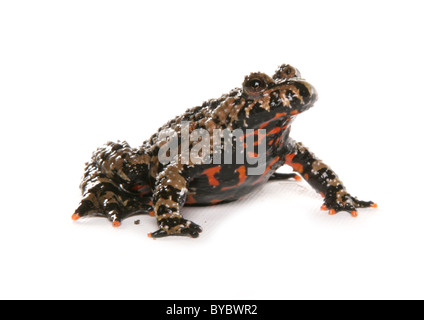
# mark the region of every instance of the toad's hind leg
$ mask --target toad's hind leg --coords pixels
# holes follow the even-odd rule
[[[186,166],[175,164],[171,164],[166,167],[158,176],[154,193],[153,198],[154,209],[158,224],[160,229],[148,235],[153,238],[159,238],[169,236],[187,236],[197,238],[202,231],[200,226],[191,221],[184,219],[181,213],[181,210],[185,203],[188,193],[188,179],[185,174]]]
[[[120,226],[122,220],[132,215],[152,212],[153,208],[149,199],[141,198],[137,195],[129,193],[123,190],[107,177],[96,167],[95,162],[87,165],[84,178],[81,186],[83,197],[78,207],[72,217],[74,221],[82,217],[89,216],[98,216],[107,218],[116,227]]]

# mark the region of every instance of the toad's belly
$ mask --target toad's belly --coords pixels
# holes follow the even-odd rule
[[[189,184],[189,194],[186,201],[186,205],[211,205],[238,200],[256,189],[268,181],[271,176],[277,169],[280,165],[277,158],[269,161],[263,171],[259,171],[260,174],[252,174],[252,171],[244,165],[212,165],[203,167]]]

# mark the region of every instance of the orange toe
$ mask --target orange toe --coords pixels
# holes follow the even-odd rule
[[[298,175],[295,175],[294,178],[295,180],[300,181],[303,179]]]
[[[81,217],[76,213],[75,212],[72,216],[72,220],[75,221],[79,219]]]
[[[119,227],[121,224],[121,222],[119,221],[113,221],[112,226],[115,227]]]
[[[357,217],[358,215],[357,211],[351,211],[352,218],[353,217]]]
[[[324,203],[321,207],[321,210],[325,210],[324,211],[328,210],[328,209]]]
[[[370,206],[373,208],[378,208],[378,205],[375,203],[374,203]]]
[[[337,212],[333,209],[330,209],[329,212],[330,215],[335,215],[336,213]]]

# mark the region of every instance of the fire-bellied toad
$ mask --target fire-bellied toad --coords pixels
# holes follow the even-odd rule
[[[345,210],[357,217],[357,208],[376,207],[372,201],[361,201],[350,195],[335,173],[304,146],[289,137],[292,122],[298,114],[311,108],[317,99],[317,94],[313,86],[301,78],[299,71],[291,66],[285,64],[280,66],[272,78],[262,73],[253,73],[246,77],[241,88],[236,88],[219,98],[206,101],[200,106],[190,109],[167,123],[139,148],[132,148],[125,142],[109,143],[95,151],[90,162],[86,164],[85,174],[81,186],[83,197],[79,206],[73,215],[74,220],[87,216],[105,216],[118,227],[123,219],[136,214],[149,213],[157,218],[159,230],[148,235],[155,238],[173,235],[183,235],[197,237],[202,230],[198,225],[183,218],[181,209],[185,205],[210,205],[237,200],[271,180],[303,177],[325,199],[322,208],[332,214]],[[244,161],[224,161],[219,157],[215,158],[217,152],[216,145],[205,150],[210,156],[214,156],[214,162],[195,162],[191,157],[183,160],[183,149],[178,143],[174,160],[167,163],[161,161],[161,150],[170,143],[169,135],[163,134],[173,132],[178,135],[176,142],[183,144],[183,128],[191,135],[187,146],[191,150],[206,137],[191,139],[192,133],[201,132],[213,137],[215,132],[225,130],[243,132],[234,138],[230,135],[231,143],[240,138],[248,150],[244,154]],[[264,161],[263,170],[251,175],[249,171],[257,165],[248,159],[259,158],[261,151]],[[296,173],[288,174],[275,173],[277,169],[286,164],[291,166]],[[231,147],[229,160],[234,160],[240,152],[239,148]],[[254,147],[249,152],[246,145],[249,136]],[[225,139],[220,135],[218,139],[221,143]],[[224,147],[219,144],[217,149],[222,151]],[[170,148],[164,155],[169,156]],[[205,152],[202,148],[202,158]]]

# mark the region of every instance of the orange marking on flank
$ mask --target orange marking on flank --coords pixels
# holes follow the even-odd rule
[[[296,175],[294,177],[295,180],[299,181],[303,180],[302,179],[300,176]],[[307,180],[306,176],[305,177]]]
[[[299,113],[299,111],[298,110],[294,110],[289,114],[294,115],[300,114]]]
[[[273,119],[270,120],[264,123],[263,122],[259,128],[260,129],[262,129],[269,125]]]
[[[148,185],[134,185],[132,188],[133,191],[137,192],[143,189],[147,189],[148,187],[150,190],[150,186]]]
[[[252,184],[254,185],[258,183],[263,182],[264,178],[268,173],[271,169],[274,164],[281,158],[277,156],[267,167],[265,171],[258,180],[257,180]]]
[[[217,166],[215,167],[214,167],[204,170],[202,174],[207,176],[208,180],[209,180],[209,184],[215,187],[219,186],[220,183],[219,182],[215,177],[214,175],[220,172],[221,168],[221,166]]]
[[[211,200],[209,203],[213,205],[213,204],[217,204],[223,201],[222,199],[213,199],[215,200]]]
[[[246,174],[246,167],[244,166],[242,166],[235,170],[239,173],[239,180],[240,178],[239,184],[240,184],[244,183],[247,177]]]
[[[239,137],[240,141],[244,141],[246,137],[253,135],[257,135],[259,133],[259,129],[256,130],[252,132],[248,133],[247,133],[242,136]]]
[[[253,135],[258,137],[258,141],[254,142],[254,146],[258,146],[262,141],[264,139],[268,136],[274,134],[278,133],[286,128],[290,122],[283,127],[276,127],[274,128],[265,135],[259,136],[259,130],[266,128],[272,121],[287,115],[287,113],[278,113],[270,120],[265,122],[260,125],[259,129],[256,130],[252,132],[244,134],[243,136],[239,137],[240,141],[245,141],[245,139],[249,136]],[[246,144],[244,144],[245,149],[246,148]],[[269,143],[270,146],[273,143]]]
[[[285,113],[277,113],[274,117],[273,119],[276,119],[287,115],[287,113],[283,112]]]
[[[259,136],[259,132],[257,136],[258,138],[258,142],[257,140],[254,144],[254,146],[259,146],[257,145],[261,144],[263,139],[266,139],[266,136],[269,134]]]
[[[195,204],[197,202],[192,194],[190,194],[187,196],[186,203],[187,204]]]
[[[239,173],[239,181],[237,185],[229,187],[222,188],[221,190],[223,191],[231,189],[239,186],[245,182],[247,178],[246,171],[246,167],[244,166],[242,166],[235,170],[235,171]]]
[[[267,133],[267,136],[278,133],[283,129],[281,127],[277,127],[273,129]]]
[[[300,173],[304,172],[303,171],[303,165],[299,163],[293,162],[293,158],[295,157],[295,153],[291,153],[293,154],[287,154],[285,160],[285,164],[287,164],[291,166],[294,170]]]
[[[264,138],[269,135],[277,133],[286,128],[290,122],[283,127],[284,128],[278,127],[273,128],[270,132],[269,131],[266,135],[259,137],[259,130],[262,129],[266,128],[272,121],[287,115],[287,113],[278,113],[270,120],[265,122],[260,125],[259,129],[256,130],[252,132],[244,134],[243,136],[239,137],[240,141],[245,141],[245,139],[249,136],[253,135],[258,136],[258,141],[256,141],[253,145],[258,146]],[[273,143],[269,143],[270,146]],[[246,149],[246,144],[244,146]]]
[[[266,127],[270,123],[274,120],[278,119],[279,118],[287,115],[287,113],[277,113],[272,119],[262,124],[259,128],[260,129],[262,129]]]
[[[151,189],[149,185],[135,185],[131,188],[132,190],[132,191],[140,193],[141,198],[142,197],[147,194],[151,193]]]
[[[149,214],[151,217],[155,217],[155,211],[150,211]]]
[[[288,122],[287,124],[282,127],[282,130],[286,129],[291,123],[292,122]]]
[[[259,146],[257,145],[261,144],[263,139],[266,139],[267,136],[279,133],[282,129],[281,127],[275,127],[264,135],[259,136],[259,133],[257,129],[254,133],[258,138],[258,139],[254,144],[254,146]]]

